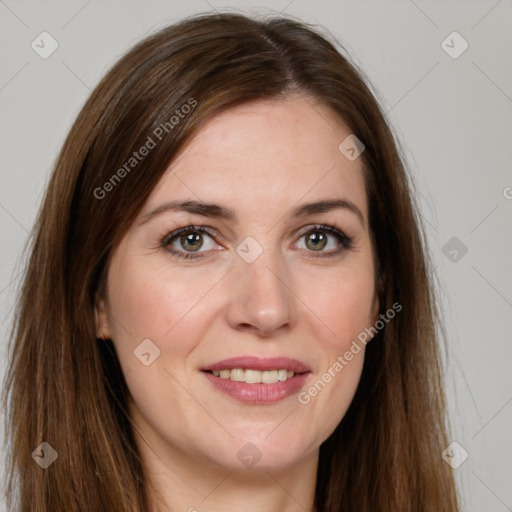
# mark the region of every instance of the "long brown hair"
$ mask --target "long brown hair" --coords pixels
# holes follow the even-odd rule
[[[7,504],[19,511],[148,511],[148,481],[136,447],[126,409],[127,388],[111,342],[95,339],[94,298],[104,281],[109,255],[135,218],[176,153],[207,120],[221,111],[251,100],[286,98],[291,92],[322,102],[366,145],[363,157],[370,226],[378,264],[377,285],[382,314],[398,301],[403,310],[368,343],[361,381],[349,410],[332,435],[320,447],[315,504],[318,512],[455,512],[460,511],[452,469],[440,459],[447,442],[447,423],[442,381],[438,314],[431,280],[424,233],[411,190],[412,184],[384,115],[362,75],[345,55],[344,49],[309,25],[284,17],[255,20],[239,14],[201,14],[165,28],[143,40],[118,61],[97,86],[79,114],[59,154],[32,234],[27,269],[18,302],[10,345],[4,395],[7,422],[6,439],[9,451]],[[44,441],[56,450],[59,458],[45,470],[33,461],[32,452]],[[156,143],[145,157],[125,167],[134,152],[148,143],[148,136]]]

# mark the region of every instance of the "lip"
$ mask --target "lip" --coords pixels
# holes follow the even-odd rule
[[[262,371],[266,371],[278,369],[284,369],[293,371],[297,374],[302,374],[312,371],[306,364],[294,359],[286,357],[262,358],[254,356],[242,356],[240,357],[235,357],[222,360],[210,365],[199,368],[203,371],[218,371],[237,368],[242,369],[252,369]]]
[[[300,391],[312,370],[306,364],[294,359],[286,357],[263,358],[252,356],[242,356],[222,360],[210,365],[200,368],[203,374],[216,389],[241,402],[259,405],[276,403]],[[283,369],[292,371],[296,374],[290,379],[270,384],[260,383],[251,384],[215,376],[210,372],[232,369],[236,368],[264,371]]]

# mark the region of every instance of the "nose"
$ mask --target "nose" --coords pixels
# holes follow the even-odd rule
[[[233,291],[229,298],[229,303],[227,311],[227,320],[231,327],[237,330],[252,331],[261,337],[270,337],[280,330],[289,329],[292,325],[292,310],[293,294],[288,283],[289,279],[285,267],[275,258],[270,257],[266,251],[250,264],[240,258],[236,263],[237,267],[230,275],[231,280],[229,289]]]

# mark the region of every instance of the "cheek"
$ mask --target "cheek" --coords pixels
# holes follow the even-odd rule
[[[187,279],[174,272],[169,272],[169,268],[161,264],[157,266],[149,264],[142,258],[133,258],[129,261],[121,261],[117,266],[112,268],[109,277],[109,296],[114,330],[122,337],[127,331],[134,340],[154,337],[159,339],[174,328],[193,308],[198,301],[206,283]]]
[[[358,338],[365,329],[373,325],[372,310],[374,295],[374,286],[372,268],[362,265],[356,268],[348,268],[339,272],[329,280],[323,280],[324,286],[313,296],[309,295],[312,304],[311,309],[321,320],[316,335],[321,363],[316,374],[298,399],[315,419],[317,438],[325,439],[332,433],[344,416],[352,401],[360,379],[364,362],[365,346]],[[320,336],[320,332],[326,333]]]
[[[109,319],[112,337],[123,370],[126,375],[134,370],[132,378],[144,368],[149,370],[133,355],[143,341],[149,339],[157,346],[160,351],[158,358],[150,368],[173,366],[185,370],[186,356],[194,347],[199,337],[200,322],[192,321],[197,315],[198,304],[205,291],[205,281],[183,278],[162,265],[148,265],[148,258],[131,258],[117,261],[115,266],[111,267],[109,274]]]
[[[330,350],[342,351],[366,328],[373,324],[374,302],[375,292],[372,269],[368,269],[363,266],[344,269],[327,278],[322,278],[323,285],[319,287],[314,295],[309,294],[312,310],[324,323],[330,335],[327,339]]]
[[[132,397],[143,418],[149,418],[152,423],[184,435],[183,416],[168,414],[172,410],[197,411],[197,404],[186,390],[193,389],[190,370],[190,362],[187,357],[201,339],[202,325],[199,320],[202,303],[200,299],[212,284],[204,279],[185,278],[184,274],[172,271],[164,264],[155,265],[146,263],[149,258],[119,258],[109,271],[109,305],[112,336],[120,364]],[[146,366],[135,355],[141,353],[138,347],[149,338],[159,351],[153,362]],[[149,352],[152,359],[154,347],[146,342]]]

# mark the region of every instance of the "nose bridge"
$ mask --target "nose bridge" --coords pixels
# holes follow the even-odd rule
[[[291,323],[291,314],[290,291],[288,282],[288,272],[278,250],[270,247],[264,248],[253,239],[246,240],[236,249],[239,256],[235,264],[236,268],[232,275],[234,292],[230,299],[228,319],[233,328],[245,328],[250,327],[257,330],[262,335],[268,335],[278,329]]]

